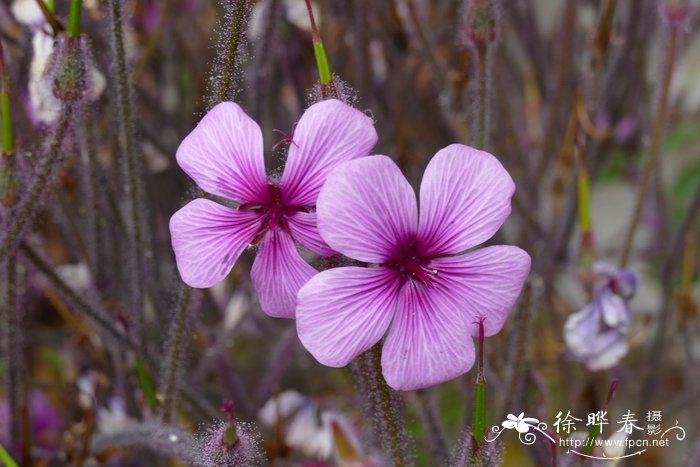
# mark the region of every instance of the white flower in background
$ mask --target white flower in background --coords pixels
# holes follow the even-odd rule
[[[294,0],[283,0],[280,5],[287,21],[299,29],[310,33],[311,30],[308,12],[305,2]],[[252,39],[256,39],[264,34],[265,20],[271,3],[270,0],[262,0],[257,2],[253,8],[252,14],[248,26],[248,34]],[[321,15],[315,2],[312,2],[312,7],[313,13],[319,27],[323,26],[319,23]]]
[[[261,422],[268,427],[274,427],[278,422],[278,416],[284,426],[285,442],[289,447],[299,450],[306,455],[317,459],[328,460],[338,456],[342,457],[342,465],[369,465],[374,462],[362,457],[360,444],[346,417],[334,410],[321,410],[313,400],[293,390],[287,390],[269,400],[258,413]]]
[[[19,23],[34,29],[40,29],[45,22],[44,16],[36,0],[15,0],[12,4],[10,8],[12,14]]]
[[[65,264],[57,267],[57,273],[61,279],[74,289],[77,290],[86,290],[91,284],[91,274],[89,268],[84,262],[77,263]]]
[[[49,69],[51,56],[56,44],[55,38],[51,34],[45,19],[35,0],[15,0],[11,6],[11,10],[17,21],[27,26],[33,31],[32,44],[33,53],[29,70],[28,85],[29,98],[36,120],[45,124],[52,124],[58,119],[61,109],[61,101],[53,95],[53,86],[47,75]],[[87,93],[86,98],[88,102],[95,102],[104,90],[106,86],[106,78],[94,65],[92,61],[88,59],[87,64]]]
[[[138,424],[137,420],[131,417],[127,414],[125,401],[119,397],[110,397],[108,407],[102,407],[98,408],[96,417],[97,431],[102,434],[117,433],[125,430],[131,425]]]
[[[594,288],[594,299],[580,311],[569,316],[564,328],[564,340],[569,351],[574,358],[582,362],[592,371],[608,369],[616,365],[627,353],[629,348],[628,337],[631,314],[629,307],[629,302],[635,293],[637,280],[636,275],[629,270],[615,269],[605,263],[598,262],[593,265],[593,272],[598,278]]]

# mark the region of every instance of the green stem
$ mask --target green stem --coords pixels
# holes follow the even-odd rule
[[[3,78],[3,82],[0,106],[1,108],[2,130],[2,153],[8,155],[14,153],[14,136],[12,123],[11,106],[10,99]]]
[[[217,98],[217,103],[225,101],[229,95],[229,89],[232,83],[235,71],[236,58],[240,40],[242,33],[243,20],[245,15],[246,0],[237,0],[233,15],[232,21],[233,21],[230,33],[229,42],[222,79]]]
[[[324,87],[331,83],[332,77],[328,60],[315,20],[312,5],[310,0],[306,0],[306,4],[310,23],[313,47],[319,74],[319,80],[322,87]]]
[[[641,216],[653,171],[657,160],[665,125],[669,94],[676,54],[678,35],[678,27],[671,24],[667,58],[664,69],[661,85],[661,90],[653,130],[652,136],[635,206],[632,218],[628,228],[620,262],[621,267],[626,267],[629,261],[634,239]]]
[[[313,44],[314,52],[316,60],[319,73],[319,77],[321,85],[325,86],[331,83],[332,77],[328,60],[323,43],[319,42]]]
[[[176,394],[176,379],[180,363],[186,325],[191,292],[191,287],[184,285],[179,303],[178,312],[174,324],[175,328],[172,337],[173,341],[169,357],[171,357],[166,371],[165,386],[163,396],[162,415],[164,423],[170,423]]]
[[[474,410],[473,427],[472,429],[474,438],[480,446],[486,436],[486,382],[484,374],[484,331],[483,320],[478,323],[479,329],[479,341],[477,349],[477,374],[474,391]]]
[[[36,211],[35,207],[48,187],[50,178],[57,161],[60,157],[61,147],[69,125],[72,106],[66,105],[63,110],[57,129],[46,160],[41,168],[28,196],[22,205],[18,206],[17,214],[12,218],[12,222],[8,229],[6,234],[0,243],[0,259],[2,259],[19,240],[18,236],[23,230],[26,224],[31,221]]]
[[[78,37],[80,33],[80,27],[82,4],[82,0],[71,0],[69,13],[68,34],[71,37]]]
[[[399,428],[392,405],[392,398],[391,389],[386,382],[383,376],[381,365],[381,345],[377,344],[370,350],[372,362],[377,379],[380,400],[379,401],[386,424],[390,445],[391,453],[396,467],[402,467],[406,465],[402,456],[399,432]]]
[[[12,123],[11,104],[8,89],[8,80],[5,68],[4,50],[0,42],[0,110],[1,128],[0,132],[2,136],[2,155],[8,155],[14,153],[14,137]]]
[[[18,465],[14,460],[12,457],[2,445],[0,445],[0,461],[4,462],[5,467],[18,467]]]
[[[486,432],[486,386],[485,382],[478,382],[475,384],[474,397],[474,412],[473,433],[475,440],[479,443],[483,442]]]

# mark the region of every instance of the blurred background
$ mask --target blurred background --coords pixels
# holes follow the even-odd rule
[[[0,11],[5,83],[14,129],[14,148],[3,147],[1,179],[2,369],[0,443],[19,465],[391,465],[373,394],[371,369],[329,369],[317,363],[299,344],[293,321],[268,318],[260,309],[249,275],[253,255],[245,252],[226,281],[208,290],[187,291],[178,278],[168,230],[168,218],[199,191],[174,161],[178,145],[220,95],[239,103],[263,130],[268,168],[282,166],[285,152],[274,129],[288,130],[319,94],[309,18],[304,0],[177,0],[83,1],[80,38],[70,36],[69,1],[58,0],[41,10],[36,0],[3,0]],[[606,409],[609,421],[599,438],[612,436],[629,410],[639,422],[629,439],[658,437],[647,426],[682,426],[685,435],[626,460],[627,465],[700,465],[700,340],[698,262],[700,191],[700,4],[678,0],[469,0],[312,1],[339,97],[373,117],[380,140],[374,152],[391,156],[417,188],[428,160],[443,146],[456,142],[480,147],[498,156],[518,186],[509,220],[490,243],[519,245],[533,256],[532,276],[502,333],[486,340],[487,422],[489,427],[521,413],[547,423],[551,435],[559,411],[578,417],[577,433],[589,433],[587,414]],[[475,371],[453,381],[419,392],[389,394],[401,427],[401,449],[415,465],[575,465],[585,460],[561,447],[555,460],[544,436],[529,446],[507,431],[485,451],[473,449],[470,434]],[[605,451],[597,448],[588,455],[613,457],[638,452],[640,448]],[[237,43],[232,68],[227,60],[234,39]],[[308,254],[313,266],[323,267],[323,261]],[[77,62],[81,76],[70,75]]]

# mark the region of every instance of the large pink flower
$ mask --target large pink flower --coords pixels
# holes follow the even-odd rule
[[[463,145],[451,145],[438,152],[426,169],[420,191],[421,214],[419,219],[415,193],[395,164],[387,156],[375,156],[345,163],[330,174],[317,202],[319,232],[330,247],[351,258],[376,265],[372,267],[343,267],[324,271],[314,277],[298,291],[297,330],[302,343],[323,365],[342,367],[378,342],[388,332],[382,351],[383,374],[389,385],[398,390],[422,388],[454,378],[470,369],[474,360],[474,345],[471,337],[478,334],[477,320],[484,318],[485,335],[493,335],[501,329],[522,287],[530,268],[530,256],[515,246],[492,246],[461,254],[489,239],[500,227],[511,211],[510,200],[515,188],[512,179],[494,156]]]
[[[209,287],[221,281],[230,271],[243,250],[254,241],[260,245],[251,273],[253,283],[258,293],[262,309],[271,316],[293,318],[296,295],[300,287],[317,272],[299,256],[295,241],[321,255],[333,254],[333,250],[320,238],[316,225],[315,203],[319,192],[329,173],[340,163],[367,155],[376,143],[377,135],[370,118],[359,111],[337,100],[326,100],[311,106],[302,116],[294,132],[283,174],[279,180],[268,177],[265,171],[262,134],[258,125],[236,103],[226,102],[219,104],[206,114],[195,129],[184,139],[177,151],[177,161],[184,171],[205,191],[234,201],[238,206],[231,208],[207,199],[196,199],[175,213],[170,220],[170,230],[178,268],[184,282],[193,287],[202,288]]]

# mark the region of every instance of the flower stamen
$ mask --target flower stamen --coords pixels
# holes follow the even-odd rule
[[[280,145],[287,143],[293,144],[298,147],[300,146],[293,140],[296,127],[297,123],[294,123],[291,129],[291,135],[281,130],[277,129],[273,129],[272,131],[281,135],[285,137],[276,143],[272,148],[273,153]]]

